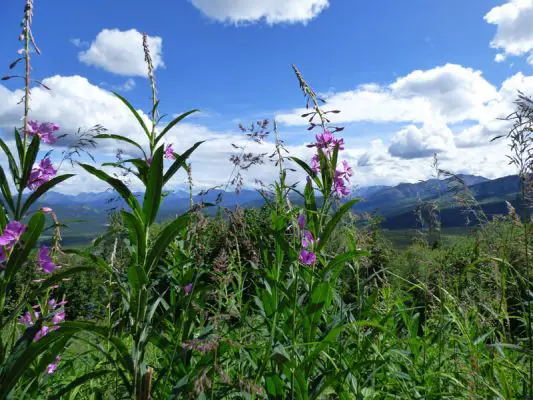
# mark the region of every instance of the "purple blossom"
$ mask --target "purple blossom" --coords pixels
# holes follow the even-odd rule
[[[176,158],[174,155],[174,151],[172,145],[173,144],[168,144],[165,149],[164,154],[164,158],[168,159],[169,160],[175,160]]]
[[[312,170],[316,173],[319,173],[320,171],[320,159],[318,154],[315,154],[312,159],[311,162],[311,166]]]
[[[17,242],[25,231],[26,230],[26,226],[17,221],[12,221],[7,224],[4,231],[0,237],[0,246],[4,246],[10,249],[12,245]],[[1,255],[0,260],[1,262]],[[5,257],[5,252],[4,255]]]
[[[66,314],[64,311],[61,311],[57,313],[52,317],[52,322],[54,325],[58,325],[59,324],[65,320]]]
[[[27,312],[21,316],[19,320],[19,323],[26,326],[26,327],[30,327],[34,325],[34,320],[32,314],[29,312]],[[35,318],[38,319],[39,317],[39,313],[37,312],[35,312]]]
[[[35,343],[36,342],[38,341],[49,333],[50,329],[48,326],[43,326],[37,333],[34,338]]]
[[[190,283],[188,284],[184,287],[184,291],[187,295],[188,294],[192,291],[193,285],[194,284]]]
[[[343,151],[345,149],[344,144],[344,139],[342,138],[338,139],[335,139],[333,144],[334,146],[338,146],[338,150],[341,151]]]
[[[56,142],[57,138],[53,136],[53,133],[59,129],[59,125],[53,123],[47,122],[39,124],[37,121],[28,121],[28,128],[27,132],[31,137],[36,135],[40,137],[43,143],[49,144],[53,144]]]
[[[53,262],[50,256],[48,247],[44,246],[39,250],[38,258],[38,262],[40,267],[41,267],[42,271],[49,274],[53,272],[57,267]]]
[[[345,181],[342,176],[336,176],[334,179],[334,190],[335,194],[339,197],[343,197],[349,195],[350,191],[348,187],[346,186]]]
[[[30,178],[28,183],[28,187],[30,190],[34,190],[46,183],[52,178],[56,175],[57,171],[53,166],[51,161],[49,157],[45,157],[47,158],[42,159],[38,166],[32,169],[30,174]]]
[[[305,225],[306,222],[305,217],[302,213],[298,218],[298,225],[301,230],[304,229]]]
[[[300,262],[301,262],[306,265],[310,266],[316,263],[316,257],[315,253],[305,250],[301,250],[299,257]]]
[[[318,134],[315,136],[316,140],[316,142],[315,146],[320,149],[326,150],[326,151],[330,149],[330,146],[334,145],[335,141],[335,136],[327,130],[325,130],[322,134]]]
[[[310,246],[312,246],[314,243],[314,238],[311,232],[309,231],[304,231],[302,239],[302,247],[307,248]]]
[[[341,172],[343,175],[345,179],[349,181],[349,177],[353,176],[353,171],[347,161],[344,160],[342,161],[343,169]]]
[[[61,361],[60,356],[56,356],[55,361],[47,366],[46,371],[47,374],[49,375],[54,373],[58,367],[59,362]]]

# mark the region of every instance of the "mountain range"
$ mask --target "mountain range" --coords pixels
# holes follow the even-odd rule
[[[461,189],[458,185],[458,180],[471,193],[488,216],[505,213],[507,209],[506,200],[517,206],[520,181],[516,175],[491,180],[480,176],[468,175],[459,175],[453,178],[441,179],[432,179],[416,183],[403,183],[393,186],[370,186],[353,188],[351,196],[362,199],[354,208],[354,212],[379,214],[384,218],[383,227],[390,229],[408,229],[418,227],[414,210],[417,205],[425,201],[438,201],[442,226],[446,227],[463,226],[465,222],[464,211],[457,203],[454,193]],[[93,236],[104,231],[110,213],[123,207],[124,203],[117,197],[116,193],[108,191],[97,193],[82,193],[70,195],[53,192],[47,193],[37,206],[47,206],[53,208],[61,220],[73,220],[84,221],[70,224],[71,235]],[[259,207],[263,205],[263,198],[257,191],[244,189],[239,193],[213,190],[202,196],[196,194],[193,199],[195,203],[201,202],[214,203],[221,197],[221,205],[230,208],[237,206],[246,207]],[[166,219],[189,209],[189,192],[178,190],[167,195],[161,205],[161,218]],[[300,201],[295,197],[295,202]]]

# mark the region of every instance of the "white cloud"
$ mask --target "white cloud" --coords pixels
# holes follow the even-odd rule
[[[132,79],[132,78],[128,78],[123,84],[118,85],[114,85],[113,88],[114,90],[126,92],[130,91],[135,88],[136,84],[135,80]]]
[[[134,29],[123,31],[116,29],[104,29],[99,33],[86,51],[83,51],[78,54],[79,60],[85,64],[101,68],[109,72],[125,76],[147,76],[147,68],[144,58],[144,54],[142,44],[142,34]],[[162,56],[162,38],[149,36],[148,41],[154,68],[164,67]]]
[[[324,10],[329,6],[329,0],[224,0],[191,0],[192,4],[199,9],[210,18],[223,22],[239,23],[254,22],[263,19],[269,24],[286,23],[305,23],[319,15]]]
[[[502,53],[497,53],[494,59],[495,62],[500,63],[505,61],[507,57],[506,55]]]
[[[427,157],[435,153],[450,152],[455,148],[453,132],[444,124],[427,123],[420,128],[414,125],[410,125],[400,130],[391,140],[389,151],[392,156],[408,159]]]
[[[533,0],[511,0],[500,6],[495,7],[488,12],[484,18],[488,23],[496,25],[497,29],[496,33],[490,44],[492,48],[504,50],[504,55],[520,56],[530,52],[533,48],[533,31],[531,28],[531,21],[533,18]],[[503,58],[498,55],[496,61]]]

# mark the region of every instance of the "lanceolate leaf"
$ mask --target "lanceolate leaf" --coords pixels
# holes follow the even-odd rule
[[[32,204],[36,202],[39,198],[55,186],[60,183],[74,176],[74,174],[66,174],[55,177],[49,181],[38,187],[28,198],[21,209],[18,217],[22,218],[27,211],[28,211]]]
[[[95,136],[96,139],[113,139],[125,142],[130,144],[138,148],[143,154],[146,159],[146,154],[143,148],[136,142],[131,139],[128,138],[121,135],[111,134],[100,134]]]
[[[135,117],[143,129],[148,138],[150,138],[151,134],[144,121],[142,118],[132,105],[122,96],[115,92],[113,92],[115,96],[116,96],[125,104]]]
[[[28,148],[26,153],[26,157],[24,161],[24,165],[22,167],[22,175],[20,184],[26,186],[27,186],[29,179],[31,171],[35,163],[39,148],[40,143],[40,139],[36,134],[33,138]]]
[[[13,213],[15,212],[15,207],[7,178],[2,167],[0,165],[0,188],[4,197],[5,201],[5,202]]]
[[[20,177],[20,173],[14,158],[9,148],[5,142],[0,138],[0,146],[3,150],[7,157],[10,169],[11,172],[16,182]]]
[[[126,202],[130,207],[134,213],[141,217],[141,208],[137,200],[126,185],[121,181],[108,175],[108,174],[89,165],[80,163],[79,165],[83,168],[88,172],[112,186]]]
[[[194,110],[189,111],[182,114],[177,117],[166,126],[157,137],[155,141],[155,146],[164,136],[164,135],[178,123],[185,118],[190,115],[194,113],[199,111],[198,109],[194,109]]]
[[[360,199],[352,199],[343,205],[335,214],[329,221],[320,236],[320,242],[317,248],[317,251],[320,251],[326,244],[330,236],[335,228],[341,220],[344,215],[351,210],[351,209]]]
[[[171,166],[167,171],[164,176],[163,185],[166,184],[179,169],[180,168],[185,165],[185,162],[196,149],[205,141],[201,141],[196,143],[190,148],[181,155],[178,155],[175,160]]]
[[[81,376],[77,378],[69,384],[62,388],[52,396],[48,397],[49,400],[58,399],[67,394],[73,390],[87,382],[92,381],[112,373],[115,371],[109,370],[98,370],[96,371],[90,372]]]
[[[147,227],[152,225],[157,215],[161,201],[161,197],[163,184],[163,146],[160,146],[156,151],[153,157],[148,173],[148,177],[144,199],[143,204],[143,213],[145,224]]]
[[[181,216],[176,219],[162,230],[158,236],[152,248],[148,254],[146,263],[147,271],[149,271],[156,265],[163,253],[171,242],[175,239],[176,236],[183,227],[185,227],[189,220],[190,216],[187,214]]]
[[[307,163],[296,157],[290,157],[290,159],[297,163],[307,174],[310,178],[311,177],[319,189],[321,189],[322,185],[317,175]]]
[[[136,255],[138,256],[137,262],[142,263],[145,257],[146,253],[146,241],[145,232],[143,227],[138,219],[133,215],[125,211],[122,211],[121,214],[128,229],[130,237],[131,242],[137,249]]]

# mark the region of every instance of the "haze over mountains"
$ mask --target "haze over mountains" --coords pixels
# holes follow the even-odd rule
[[[451,177],[447,179],[436,179],[415,183],[404,183],[394,186],[373,186],[354,188],[351,195],[362,199],[354,208],[354,211],[375,213],[384,217],[383,227],[390,229],[410,229],[418,226],[413,209],[422,201],[431,201],[438,200],[441,208],[441,221],[443,227],[465,226],[463,210],[458,206],[451,189],[457,184]],[[68,235],[100,233],[104,231],[110,213],[121,208],[123,204],[111,191],[98,193],[80,193],[76,195],[68,195],[54,192],[48,193],[38,205],[51,207],[55,210],[61,220],[81,220],[84,221],[68,224],[71,231]],[[507,209],[506,200],[516,205],[520,186],[519,178],[515,175],[491,180],[480,176],[467,175],[457,176],[468,186],[468,190],[473,194],[488,216],[505,213]],[[263,198],[256,190],[242,190],[240,194],[218,190],[213,190],[204,196],[194,196],[194,202],[216,203],[218,197],[222,198],[221,206],[232,208],[238,205],[242,207],[259,207],[263,205]],[[189,208],[189,192],[178,190],[169,194],[162,204],[161,213],[163,220],[185,211]]]

